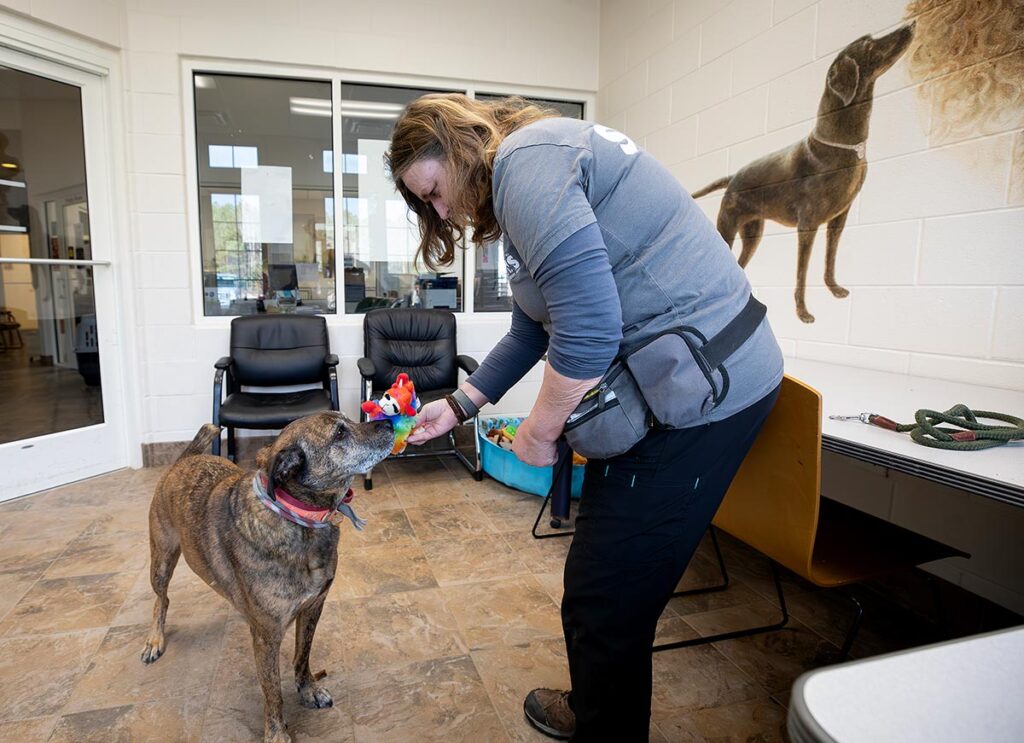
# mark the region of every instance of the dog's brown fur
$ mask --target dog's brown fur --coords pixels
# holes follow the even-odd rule
[[[227,459],[202,454],[221,429],[206,424],[174,465],[170,467],[158,483],[150,510],[151,582],[156,595],[151,629],[141,656],[144,663],[156,662],[165,649],[164,625],[168,606],[167,588],[179,556],[183,554],[189,567],[217,592],[225,598],[249,621],[258,676],[265,697],[264,740],[269,743],[291,742],[283,717],[278,656],[282,637],[291,623],[296,621],[294,666],[296,686],[303,706],[317,708],[332,706],[331,696],[310,672],[309,655],[315,629],[337,566],[338,527],[310,529],[285,521],[259,501],[253,490],[254,471],[245,472]],[[258,457],[257,464],[268,476],[268,493],[279,486],[302,501],[321,507],[337,507],[355,475],[367,471],[387,456],[393,445],[393,431],[388,420],[357,425],[338,413],[323,413],[292,422]]]
[[[813,245],[819,226],[827,223],[825,283],[836,298],[847,297],[849,292],[835,281],[835,263],[838,244],[852,203],[866,179],[867,165],[854,151],[826,144],[822,141],[852,145],[867,141],[875,80],[898,60],[911,42],[914,24],[909,24],[881,38],[861,37],[842,50],[830,66],[813,134],[791,146],[765,156],[693,193],[694,199],[726,186],[716,226],[731,248],[738,231],[743,239],[739,264],[744,268],[753,256],[761,240],[766,218],[798,229],[798,262],[795,297],[797,315],[806,323],[815,322],[805,305],[806,274]]]

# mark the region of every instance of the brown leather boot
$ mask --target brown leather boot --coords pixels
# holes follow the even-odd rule
[[[542,689],[535,689],[529,693],[524,701],[524,712],[527,719],[535,728],[550,737],[561,740],[567,740],[572,736],[575,730],[575,716],[569,704],[569,691]]]

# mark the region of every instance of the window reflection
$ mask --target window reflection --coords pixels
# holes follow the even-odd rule
[[[433,90],[344,83],[342,87],[342,154],[338,160],[343,174],[343,226],[345,312],[360,313],[382,306],[414,306],[462,309],[464,253],[457,250],[453,265],[433,274],[414,259],[420,238],[415,215],[409,210],[384,168],[384,154],[388,148],[394,123],[407,103]]]
[[[496,242],[480,246],[476,249],[476,270],[474,292],[474,312],[511,312],[512,297],[505,265],[505,255],[504,238]],[[580,102],[527,97],[528,100],[542,107],[557,110],[562,117],[582,119],[584,114],[584,105]],[[477,93],[475,97],[479,100],[497,100],[507,96],[488,93]]]
[[[325,167],[334,157],[330,82],[204,74],[195,76],[196,120],[204,305],[206,315],[239,315],[272,312],[336,312],[332,168]]]

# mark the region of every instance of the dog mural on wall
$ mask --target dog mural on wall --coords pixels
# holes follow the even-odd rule
[[[835,262],[839,242],[851,204],[863,185],[867,173],[866,150],[875,81],[901,57],[910,44],[914,30],[913,21],[878,39],[865,35],[842,49],[830,66],[815,125],[808,136],[793,145],[753,161],[730,176],[724,177],[691,194],[696,198],[725,187],[716,227],[731,248],[738,232],[743,242],[738,264],[744,268],[752,258],[762,238],[766,218],[798,230],[798,257],[795,296],[796,314],[805,323],[814,323],[814,317],[807,309],[805,299],[806,275],[814,241],[821,224],[827,224],[825,283],[836,298],[844,298],[850,293],[835,281]]]

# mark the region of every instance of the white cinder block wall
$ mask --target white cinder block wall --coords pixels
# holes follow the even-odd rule
[[[798,357],[1024,390],[1024,232],[1023,157],[1012,168],[1014,147],[1024,147],[1024,109],[1004,115],[981,135],[968,133],[940,139],[932,130],[930,110],[909,78],[904,58],[878,80],[867,150],[868,178],[852,210],[838,250],[837,281],[850,290],[850,297],[837,301],[824,286],[825,228],[820,229],[808,272],[807,303],[817,322],[807,326],[795,316],[793,298],[797,255],[795,230],[766,222],[765,238],[746,270],[788,355]],[[667,165],[690,192],[804,136],[813,125],[829,65],[841,48],[864,33],[878,35],[902,23],[905,0],[646,0],[606,0],[602,4],[598,115],[602,123],[624,131]],[[716,220],[722,190],[699,200],[712,221]]]
[[[764,240],[746,271],[788,356],[1024,390],[1024,110],[1006,111],[982,133],[938,137],[931,112],[909,77],[904,58],[878,80],[867,148],[868,174],[839,245],[836,280],[851,291],[848,299],[834,299],[824,285],[824,230],[819,230],[808,274],[807,303],[817,322],[807,325],[796,317],[793,298],[797,249],[795,231],[768,221]],[[606,0],[602,1],[598,115],[602,123],[625,132],[662,161],[691,192],[757,158],[803,138],[812,127],[830,63],[841,48],[863,34],[878,35],[902,23],[905,0]],[[832,456],[825,458],[824,493],[969,551],[973,558],[933,564],[936,573],[1018,611],[1024,611],[1024,554],[1020,552],[1024,513],[1019,509]],[[713,221],[717,218],[721,190],[698,201]]]
[[[212,70],[220,63],[257,62],[280,66],[276,74],[287,75],[290,67],[323,68],[326,79],[340,71],[377,73],[398,78],[475,84],[482,89],[574,92],[579,99],[597,90],[599,0],[530,0],[515,4],[514,12],[497,0],[442,0],[435,2],[356,0],[283,0],[279,3],[236,0],[81,0],[74,1],[0,0],[0,7],[122,51],[124,98],[129,223],[131,265],[115,267],[131,274],[134,293],[122,301],[135,303],[137,354],[127,361],[129,373],[140,379],[140,400],[128,400],[129,415],[136,415],[142,443],[189,440],[210,414],[214,360],[228,353],[228,319],[213,321],[194,316],[194,295],[201,292],[200,277],[193,274],[190,252],[199,248],[191,242],[185,202],[197,198],[187,188],[185,162],[195,154],[188,152],[182,126],[190,99],[182,97],[182,59],[201,59]],[[358,411],[358,373],[354,362],[362,353],[361,318],[328,317],[332,350],[341,357],[340,378],[342,409],[353,415]],[[507,313],[459,316],[459,351],[482,359],[509,327]],[[535,398],[543,366],[539,365],[497,405],[496,413],[526,414]]]

